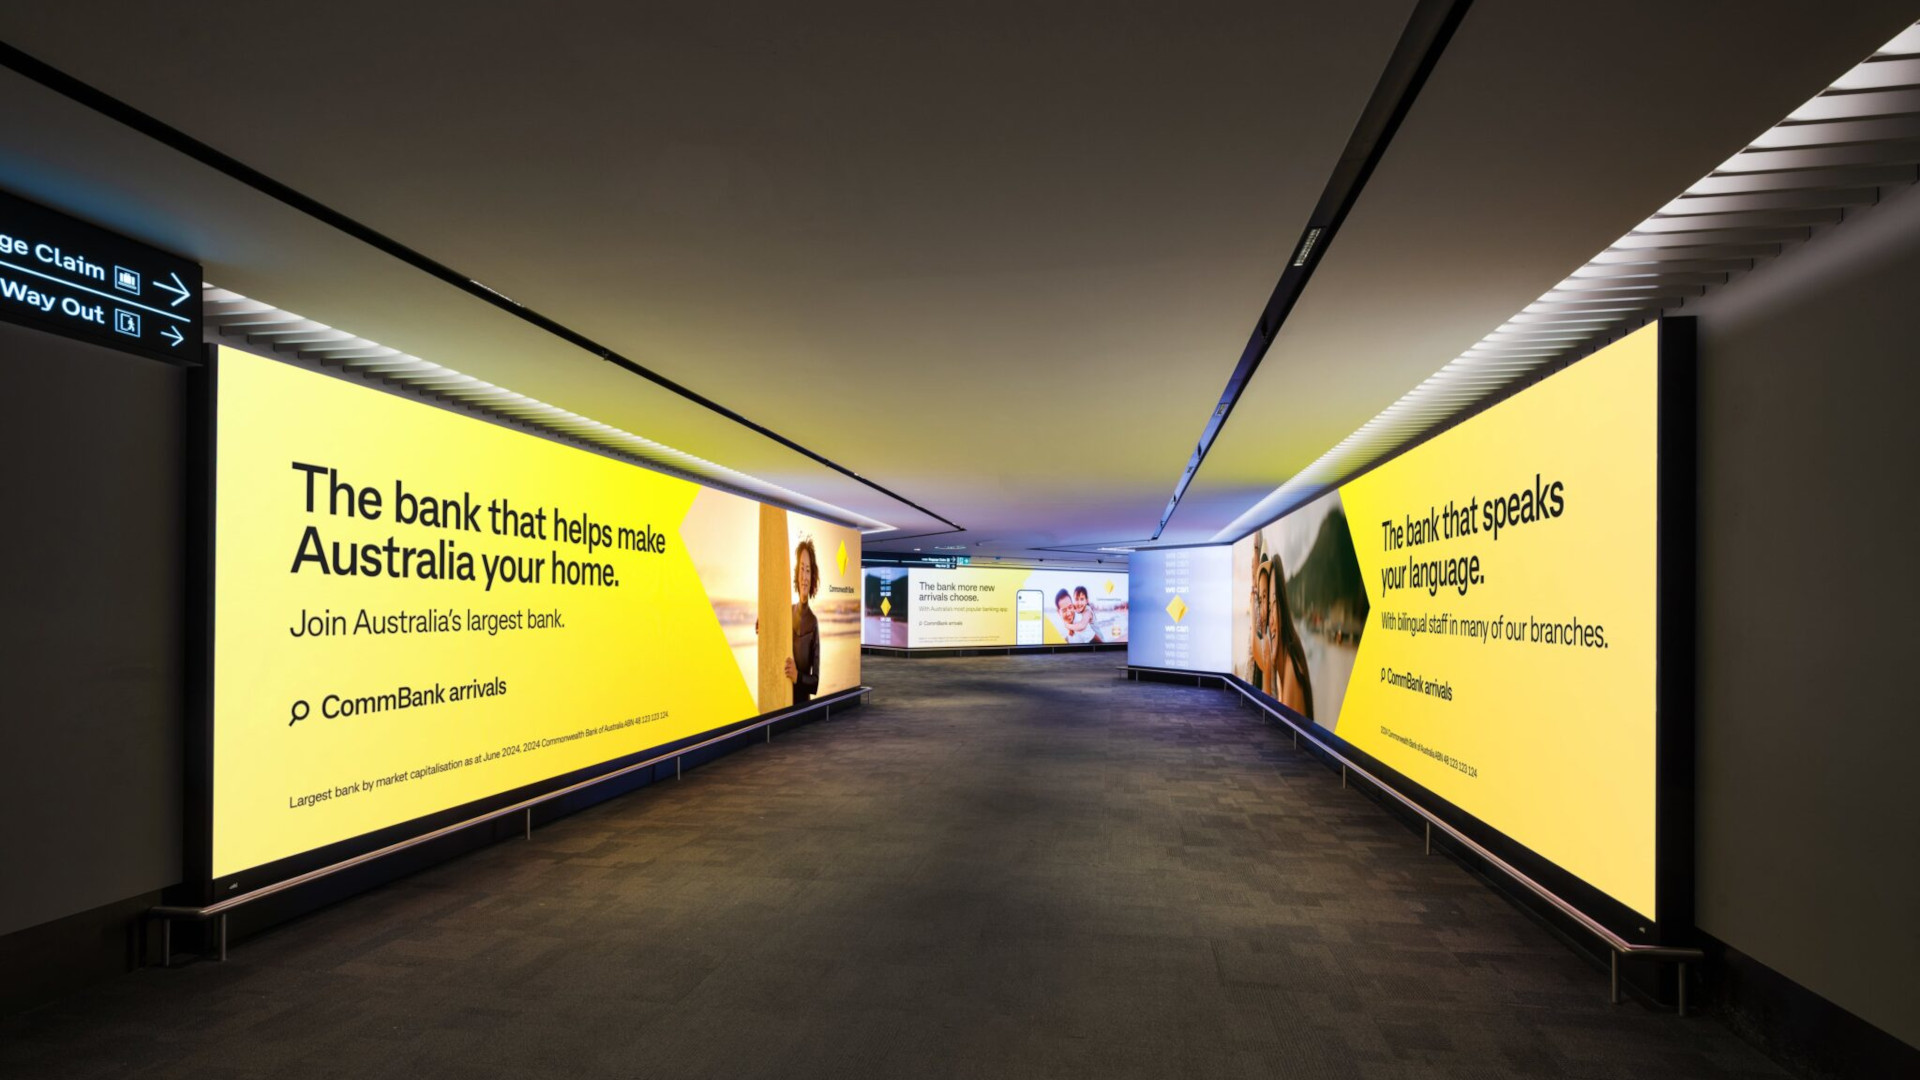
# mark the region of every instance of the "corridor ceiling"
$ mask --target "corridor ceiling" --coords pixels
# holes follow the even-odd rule
[[[0,40],[966,528],[941,537],[942,522],[596,356],[18,74],[0,71],[0,187],[200,260],[210,282],[891,525],[869,549],[952,547],[1025,559],[1062,546],[1127,546],[1149,535],[1414,6],[1410,0],[1228,4],[290,3],[208,1],[185,7],[128,2],[0,9]],[[1201,542],[1880,45],[1914,17],[1908,5],[1740,0],[1589,5],[1481,0],[1473,4],[1175,514],[1162,542]]]

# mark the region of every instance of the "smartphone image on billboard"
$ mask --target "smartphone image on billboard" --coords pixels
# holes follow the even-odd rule
[[[1041,590],[1023,589],[1016,592],[1016,646],[1037,645],[1043,644],[1043,594]]]

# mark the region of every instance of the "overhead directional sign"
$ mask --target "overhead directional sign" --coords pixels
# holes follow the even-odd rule
[[[941,569],[951,569],[957,566],[970,565],[970,556],[946,556],[911,554],[880,554],[864,555],[861,564],[865,566],[886,566],[927,567]]]
[[[163,359],[197,359],[201,335],[201,266],[17,198],[0,193],[0,318],[126,351]]]

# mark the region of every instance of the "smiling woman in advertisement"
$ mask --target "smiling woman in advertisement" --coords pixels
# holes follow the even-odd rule
[[[1278,554],[1268,555],[1263,541],[1253,544],[1253,554],[1248,682],[1305,718],[1313,718],[1313,697],[1304,646],[1292,619],[1283,565]]]
[[[1269,558],[1270,587],[1268,612],[1269,626],[1265,641],[1270,652],[1267,667],[1271,680],[1270,691],[1278,701],[1310,720],[1313,715],[1313,697],[1304,645],[1293,620],[1288,598],[1285,573],[1278,555]]]
[[[807,704],[818,690],[820,666],[820,639],[818,622],[809,602],[817,595],[819,584],[818,563],[813,540],[806,536],[795,546],[793,582],[797,601],[793,606],[792,629],[792,650],[785,662],[786,677],[793,682],[793,705]]]

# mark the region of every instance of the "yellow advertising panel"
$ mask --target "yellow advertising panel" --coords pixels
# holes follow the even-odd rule
[[[1236,616],[1231,650],[1236,674],[1299,713],[1641,914],[1653,917],[1655,899],[1657,326],[1649,326],[1240,540],[1232,550]]]
[[[214,593],[213,874],[217,879],[692,736],[858,684],[858,532],[485,422],[232,349],[221,349],[218,371]]]

